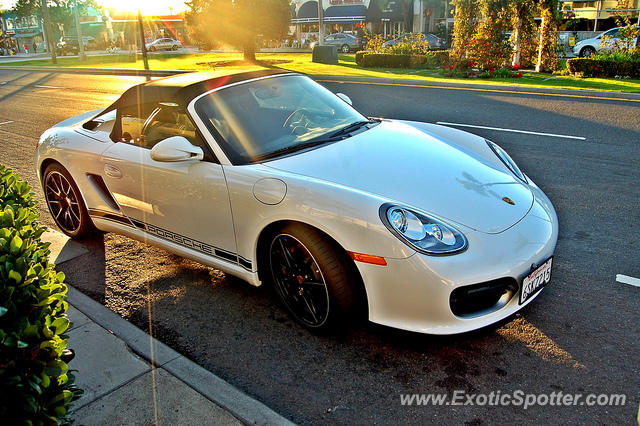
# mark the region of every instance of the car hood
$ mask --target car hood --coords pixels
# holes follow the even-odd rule
[[[509,170],[493,161],[488,161],[485,149],[491,152],[481,138],[474,150],[464,149],[455,141],[425,133],[410,123],[398,121],[383,121],[377,126],[341,141],[312,150],[268,162],[263,165],[276,169],[330,182],[376,195],[485,233],[499,233],[510,227],[526,215],[533,203],[533,195],[529,187],[518,180]],[[507,198],[515,204],[507,203],[503,197]]]

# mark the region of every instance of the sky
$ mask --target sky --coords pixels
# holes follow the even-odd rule
[[[172,8],[172,13],[178,13],[187,9],[184,0],[96,0],[97,4],[101,4],[106,8],[112,8],[118,11],[137,11],[140,7],[141,12],[146,15],[159,15],[171,13],[169,8]],[[0,0],[0,9],[8,9],[12,8],[16,0]]]

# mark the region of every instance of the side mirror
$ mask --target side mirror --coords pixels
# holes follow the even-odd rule
[[[353,105],[352,101],[346,94],[342,93],[336,93],[336,96],[351,106]]]
[[[204,151],[199,147],[193,146],[187,139],[181,136],[173,136],[158,142],[151,150],[150,155],[153,160],[161,162],[176,162],[194,160],[198,161],[204,159]]]

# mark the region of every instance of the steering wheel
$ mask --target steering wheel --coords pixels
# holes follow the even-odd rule
[[[304,108],[300,108],[293,111],[285,120],[282,126],[283,128],[288,126],[292,132],[301,127],[307,130],[307,126],[310,121],[308,115],[307,117],[308,112]]]

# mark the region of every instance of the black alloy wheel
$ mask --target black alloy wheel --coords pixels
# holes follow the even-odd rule
[[[69,174],[61,165],[55,163],[48,166],[45,171],[43,179],[43,186],[45,198],[50,212],[57,226],[67,235],[72,238],[79,239],[86,237],[94,229],[79,191],[75,183]]]
[[[317,263],[307,248],[294,236],[286,234],[279,234],[272,241],[270,249],[270,262],[272,276],[276,291],[285,305],[298,321],[311,328],[320,328],[329,320],[330,305],[330,297],[325,279]]]

